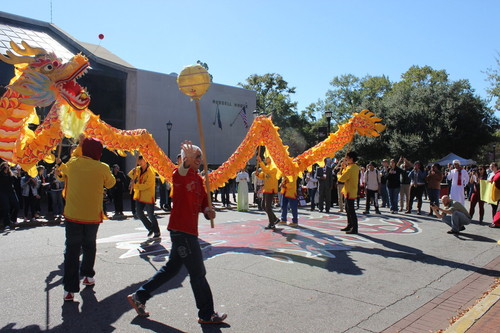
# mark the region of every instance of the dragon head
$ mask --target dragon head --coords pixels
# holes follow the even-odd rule
[[[86,109],[90,102],[90,97],[85,88],[81,87],[75,80],[85,74],[89,67],[89,63],[87,58],[80,54],[76,55],[65,64],[54,53],[50,53],[41,48],[33,48],[23,41],[21,42],[23,49],[12,41],[10,43],[12,48],[19,56],[8,50],[5,55],[0,54],[0,60],[10,64],[15,65],[18,72],[18,76],[12,80],[8,88],[21,94],[21,102],[35,106],[47,106],[56,100],[60,98],[64,99],[73,109],[80,110]]]
[[[359,135],[366,136],[378,137],[382,131],[384,131],[386,126],[379,122],[383,120],[375,116],[374,113],[366,109],[354,114],[348,124],[342,126],[352,126],[353,128]]]

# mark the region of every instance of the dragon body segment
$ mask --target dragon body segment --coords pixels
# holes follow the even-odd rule
[[[126,156],[126,152],[140,152],[162,178],[171,181],[175,165],[166,155],[157,144],[150,133],[146,129],[122,130],[110,126],[89,110],[90,97],[85,89],[75,81],[89,69],[88,59],[82,55],[76,55],[65,64],[57,56],[42,49],[30,47],[27,43],[22,42],[22,48],[11,41],[11,47],[19,56],[9,51],[4,55],[0,55],[0,60],[16,66],[16,75],[11,81],[0,101],[0,157],[14,164],[18,164],[26,170],[34,171],[34,167],[41,159],[52,163],[55,159],[52,152],[61,141],[63,136],[77,138],[82,134],[100,139],[107,149],[117,152],[120,156]],[[352,140],[355,133],[367,136],[377,136],[386,127],[379,123],[380,119],[366,109],[354,114],[348,123],[341,125],[336,133],[331,133],[328,138],[295,158],[291,158],[278,133],[278,129],[269,118],[262,116],[255,119],[246,136],[235,152],[218,168],[209,174],[211,190],[216,189],[235,176],[238,170],[242,169],[253,156],[258,146],[265,146],[273,160],[284,176],[295,177],[314,163],[320,163],[327,157],[332,157],[335,153]],[[35,107],[43,107],[53,104],[47,116],[34,132],[28,128],[28,123],[38,123]]]

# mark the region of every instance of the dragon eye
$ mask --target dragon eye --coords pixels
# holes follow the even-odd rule
[[[53,66],[55,67],[59,67],[59,62],[55,60],[55,61],[52,62]]]
[[[47,64],[42,68],[46,71],[49,72],[53,70],[54,69],[54,65],[51,63]]]

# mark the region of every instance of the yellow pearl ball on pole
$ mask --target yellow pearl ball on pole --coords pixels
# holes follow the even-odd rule
[[[178,76],[177,81],[180,90],[195,101],[200,139],[205,177],[205,185],[209,209],[213,210],[210,193],[210,187],[208,170],[208,166],[206,158],[207,154],[206,154],[204,137],[201,116],[200,105],[199,100],[206,92],[209,89],[211,81],[210,75],[206,69],[198,64],[185,67]],[[211,217],[210,221],[212,229],[214,227],[214,221]]]
[[[198,64],[185,67],[178,76],[177,81],[180,90],[185,94],[190,97],[194,99],[200,99],[202,95],[206,93],[210,86],[211,82],[210,75],[206,69]]]

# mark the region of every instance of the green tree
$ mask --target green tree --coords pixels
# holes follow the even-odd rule
[[[201,65],[203,67],[209,72],[210,80],[212,83],[213,81],[213,77],[211,73],[210,75],[209,68],[209,67],[207,63],[200,61],[202,60],[197,60],[197,64]]]
[[[273,123],[280,128],[279,131],[283,143],[289,147],[289,152],[291,156],[297,156],[311,146],[312,139],[310,133],[311,123],[310,125],[311,115],[307,112],[303,112],[299,114],[296,110],[298,103],[291,100],[291,95],[295,93],[295,87],[288,87],[288,82],[284,80],[282,76],[273,72],[272,74],[258,75],[254,74],[247,78],[245,83],[237,83],[243,88],[256,91],[257,96],[256,107],[256,111],[261,114],[272,115]]]
[[[486,72],[487,76],[487,79],[490,83],[490,87],[487,91],[493,99],[496,99],[495,105],[495,109],[500,112],[500,59],[498,56],[496,59],[497,69],[491,68]]]
[[[387,128],[382,137],[392,157],[404,156],[416,160],[428,161],[441,157],[450,152],[469,158],[475,157],[480,147],[491,141],[497,122],[491,110],[487,107],[486,102],[475,95],[467,80],[449,82],[447,73],[443,70],[434,70],[428,66],[420,67],[414,66],[402,75],[402,80],[394,84],[393,89],[384,98],[385,111],[384,118]]]
[[[287,121],[292,115],[296,115],[297,102],[292,102],[290,95],[295,93],[295,87],[289,87],[288,82],[284,80],[282,76],[276,73],[260,75],[254,74],[246,78],[246,83],[238,83],[238,85],[246,89],[253,90],[257,92],[256,111],[261,114],[272,115],[273,123],[279,127],[287,126]]]
[[[386,76],[367,76],[360,78],[350,74],[334,77],[329,84],[333,87],[327,91],[325,95],[325,100],[320,100],[311,106],[315,114],[321,116],[319,123],[326,123],[324,115],[326,111],[332,111],[332,121],[333,125],[331,128],[332,132],[336,131],[338,125],[344,123],[351,118],[353,113],[358,112],[364,109],[368,109],[375,113],[378,117],[384,117],[383,99],[387,92],[391,90],[392,84]],[[357,151],[362,156],[367,159],[375,159],[380,156],[383,146],[378,138],[363,138],[355,137],[354,142],[346,147]],[[340,151],[338,155],[343,155],[344,151]]]

